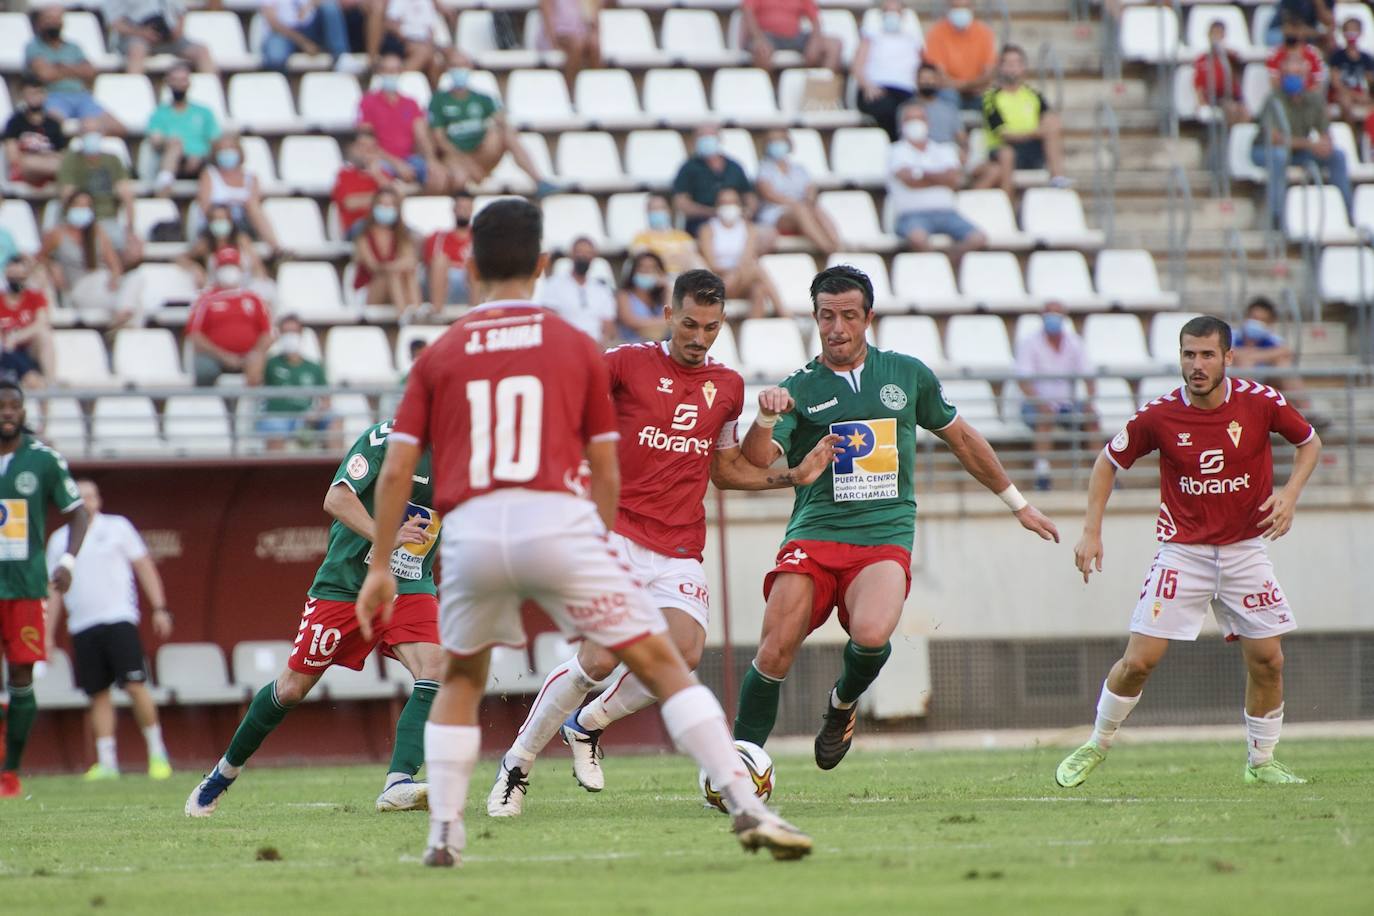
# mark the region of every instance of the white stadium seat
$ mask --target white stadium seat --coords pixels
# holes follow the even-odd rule
[[[230,114],[237,126],[244,130],[268,134],[288,132],[301,126],[286,78],[283,74],[274,72],[237,73],[229,77],[227,96]]]
[[[39,706],[45,709],[80,709],[89,705],[89,697],[75,686],[72,662],[66,650],[59,647],[55,647],[48,652],[46,662],[40,671],[36,666],[33,675],[34,693]]]
[[[1178,365],[1180,342],[1179,337],[1182,327],[1193,318],[1199,317],[1199,313],[1189,312],[1171,312],[1155,314],[1150,329],[1150,355],[1153,362],[1160,366],[1174,366]]]
[[[1056,188],[1029,188],[1023,195],[1021,213],[1023,230],[1037,243],[1056,247],[1097,248],[1103,244],[1104,236],[1101,231],[1088,229],[1080,198],[1075,190]]]
[[[234,683],[251,691],[256,691],[265,683],[272,681],[280,674],[293,650],[293,644],[285,640],[251,640],[237,643],[232,650],[232,671]],[[305,697],[305,702],[318,701],[324,693],[320,691],[312,691]],[[302,639],[309,640],[308,633]]]
[[[185,39],[207,46],[217,69],[231,71],[256,69],[261,64],[259,55],[249,52],[246,38],[239,16],[234,12],[226,10],[217,11],[191,10],[185,16],[183,22]]]
[[[710,350],[709,356],[730,368],[742,373],[744,369],[744,363],[739,353],[735,336],[729,323],[723,323],[717,337]]]
[[[826,265],[828,267],[840,264],[847,264],[859,269],[869,276],[874,292],[874,311],[878,313],[899,312],[905,310],[905,306],[893,295],[886,264],[880,255],[870,253],[850,252],[837,252],[829,256]]]
[[[338,251],[340,246],[326,240],[323,220],[319,207],[314,200],[305,198],[269,198],[263,201],[263,211],[277,238],[299,256],[329,255]]]
[[[229,417],[223,397],[208,396],[174,396],[168,398],[164,407],[164,431],[169,449],[176,454],[226,454],[233,448]]]
[[[647,72],[643,86],[643,104],[645,112],[659,124],[687,128],[692,127],[711,118],[700,76],[694,69],[658,69]]]
[[[788,314],[810,315],[812,311],[809,291],[811,282],[816,272],[816,264],[811,255],[804,253],[765,254],[759,259],[760,267],[772,282],[782,300],[781,304]]]
[[[335,131],[350,130],[356,125],[362,93],[356,77],[346,73],[327,71],[306,73],[301,78],[299,90],[299,106],[301,119],[307,124],[323,131]]]
[[[1136,411],[1137,405],[1129,384],[1124,378],[1112,377],[1104,377],[1096,380],[1096,393],[1093,399],[1093,404],[1098,415],[1100,428],[1107,436],[1112,435],[1129,421]]]
[[[1098,252],[1095,268],[1095,284],[1099,295],[1111,305],[1131,310],[1164,309],[1177,308],[1179,300],[1177,293],[1162,290],[1153,257],[1148,251],[1141,249],[1111,249]]]
[[[152,386],[180,386],[189,384],[189,378],[182,369],[176,338],[171,331],[164,328],[127,328],[116,331],[112,351],[113,371],[116,376],[141,388]]]
[[[396,690],[394,685],[383,680],[380,671],[380,651],[373,651],[364,658],[362,669],[356,671],[341,665],[331,665],[320,682],[330,700],[359,700],[387,698],[395,695]]]
[[[24,66],[24,50],[33,37],[31,24],[27,14],[23,12],[0,12],[0,72],[13,73],[22,70]]]
[[[69,459],[86,453],[86,422],[80,403],[75,397],[50,397],[45,404],[45,409],[30,414],[31,419],[41,419],[41,431],[44,439]]]
[[[164,453],[166,447],[159,432],[157,415],[151,399],[145,396],[103,396],[96,399],[92,410],[91,451],[99,456]]]
[[[159,683],[171,691],[176,702],[188,705],[234,703],[247,699],[250,688],[244,685],[234,685],[230,680],[223,652],[217,644],[206,642],[164,644],[157,649],[155,665]]]
[[[1329,136],[1335,149],[1340,150],[1345,156],[1350,179],[1356,183],[1374,180],[1374,164],[1362,161],[1353,129],[1349,123],[1333,119],[1329,125]]]
[[[1017,227],[1011,204],[1005,192],[1001,189],[961,190],[957,195],[956,210],[987,236],[989,248],[1016,250],[1031,247],[1032,239]]]
[[[987,370],[1010,369],[1014,366],[1014,360],[1005,324],[1000,317],[989,315],[955,315],[948,320],[946,330],[946,353],[949,364],[954,368],[978,371]]]
[[[877,341],[880,348],[910,355],[922,360],[928,366],[937,371],[943,369],[946,364],[943,345],[934,318],[925,315],[907,316],[886,316],[878,325]]]
[[[333,136],[316,135],[312,136],[289,136],[283,139],[280,149],[281,181],[292,190],[300,193],[314,195],[329,195],[344,161],[337,141]]]
[[[897,239],[882,229],[872,195],[868,191],[855,190],[851,191],[824,191],[817,196],[817,204],[831,219],[838,231],[841,241],[847,248],[889,252],[897,248]]]
[[[1289,240],[1294,242],[1309,240],[1324,244],[1336,244],[1355,242],[1356,238],[1344,201],[1338,189],[1330,185],[1318,187],[1294,185],[1287,188],[1285,211],[1285,233]]]
[[[823,34],[840,39],[841,45],[841,59],[846,66],[851,62],[860,42],[860,32],[855,20],[854,13],[847,9],[821,9],[820,14],[820,25]],[[914,18],[913,12],[910,18]]]
[[[219,76],[213,73],[192,73],[187,97],[191,102],[205,106],[211,111],[222,129],[227,129],[228,109],[222,83]],[[164,85],[164,96],[169,96]]]
[[[1262,58],[1266,53],[1263,48],[1256,48],[1252,42],[1243,9],[1237,5],[1196,4],[1189,7],[1186,35],[1186,55],[1197,55],[1206,53],[1210,45],[1208,32],[1213,22],[1222,21],[1226,30],[1224,46],[1247,59]]]
[[[454,229],[453,199],[446,196],[416,196],[406,198],[402,201],[401,218],[406,227],[416,235],[417,243],[436,231]]]
[[[965,254],[961,260],[959,273],[960,287],[965,297],[985,308],[996,311],[1024,311],[1040,308],[1040,302],[1025,291],[1020,266],[1015,255],[1005,251],[975,251]]]
[[[780,126],[786,123],[777,107],[770,76],[766,71],[756,68],[723,68],[715,72],[712,84],[711,107],[715,116],[723,122],[757,129]]]
[[[1121,54],[1127,60],[1136,60],[1152,63],[1178,60],[1182,50],[1179,39],[1179,21],[1172,7],[1143,6],[1131,6],[1123,10],[1119,28]]]
[[[397,334],[395,350],[395,365],[398,372],[403,374],[409,371],[412,364],[410,349],[411,343],[416,340],[423,340],[427,343],[431,343],[439,338],[448,328],[432,325],[408,325],[400,328]]]
[[[646,206],[647,192],[626,192],[612,195],[608,198],[606,220],[608,238],[615,246],[628,248],[636,235],[647,228],[647,219]]]
[[[55,369],[58,380],[71,388],[107,388],[116,386],[119,382],[110,372],[106,348],[100,333],[90,329],[72,329],[68,330],[57,330],[53,333]]]
[[[369,326],[355,327],[344,326],[331,329],[325,340],[324,364],[327,377],[335,384],[382,384],[394,382],[397,377],[385,331],[381,327]]]
[[[805,126],[819,128],[832,127],[857,126],[863,122],[863,116],[856,110],[842,107],[837,109],[817,110],[802,110],[802,104],[807,82],[813,79],[830,80],[834,75],[826,69],[791,68],[783,71],[779,77],[777,97],[780,110],[791,118],[799,119]]]
[[[1146,342],[1139,318],[1132,314],[1099,314],[1087,315],[1083,323],[1082,333],[1084,348],[1089,360],[1101,370],[1126,374],[1150,372],[1154,364],[1146,349]]]
[[[511,153],[506,153],[486,181],[481,186],[483,190],[502,190],[512,193],[532,193],[535,189],[535,182],[517,166]],[[528,131],[518,134],[518,140],[541,174],[547,176],[555,174],[545,135]]]
[[[531,45],[529,50],[501,50],[496,41],[492,12],[488,10],[465,9],[458,17],[455,43],[482,66],[499,66],[503,67],[530,66],[537,65],[539,54]]]
[[[279,300],[292,312],[309,324],[351,323],[358,318],[356,310],[345,306],[340,287],[339,275],[332,265],[324,262],[289,261],[280,265],[277,278]]]
[[[737,162],[751,181],[756,178],[759,168],[758,156],[753,132],[742,128],[725,128],[720,133],[721,149],[723,154]]]
[[[802,340],[795,320],[790,318],[753,318],[742,321],[738,341],[740,358],[744,365],[746,378],[758,378],[773,382],[779,381],[802,367],[807,361]]]
[[[574,184],[579,188],[591,191],[614,190],[624,188],[629,182],[621,166],[619,153],[614,138],[608,133],[597,131],[592,132],[571,131],[560,134],[555,159],[555,169],[560,181]]]
[[[152,84],[145,75],[102,73],[96,77],[93,87],[93,95],[97,103],[133,133],[143,133],[156,106]]]
[[[1086,259],[1079,251],[1035,251],[1029,256],[1026,272],[1026,279],[1029,295],[1041,301],[1057,300],[1073,311],[1091,311],[1103,309],[1108,303],[1093,290]]]
[[[676,130],[636,130],[629,134],[626,142],[625,159],[626,171],[633,180],[657,188],[665,188],[670,185],[679,169],[688,156],[682,136]]]
[[[937,252],[898,253],[893,260],[892,281],[895,295],[905,306],[924,313],[953,313],[971,311],[975,305],[958,291],[950,261],[945,254]]]
[[[1253,63],[1247,65],[1243,71],[1241,79],[1242,99],[1249,111],[1253,113],[1261,111],[1272,90],[1270,77],[1266,67],[1263,63]]]
[[[792,145],[792,157],[804,167],[818,186],[825,188],[833,186],[837,180],[830,167],[824,145],[818,131],[812,128],[793,128],[788,132]]]
[[[1324,301],[1331,302],[1357,303],[1374,299],[1374,253],[1364,246],[1358,247],[1327,247],[1322,250],[1319,271],[1321,294]]]
[[[944,379],[941,384],[943,398],[957,409],[958,416],[970,424],[986,438],[992,441],[1003,440],[1020,434],[1023,430],[1004,421],[999,411],[999,406],[991,385],[988,381],[961,379]]]
[[[63,27],[62,38],[79,46],[91,64],[98,69],[116,69],[120,63],[118,56],[107,51],[104,32],[94,12],[68,10],[63,17]]]
[[[697,67],[716,67],[737,63],[743,56],[739,52],[727,50],[718,15],[712,10],[669,9],[664,15],[660,35],[660,44],[664,52],[672,59]]]
[[[256,177],[262,194],[269,195],[287,193],[288,190],[278,176],[278,168],[270,146],[265,138],[257,136],[240,136],[240,145],[243,152],[244,168]],[[193,202],[192,209],[198,213],[198,206]]]
[[[648,14],[642,9],[602,9],[599,14],[599,29],[603,57],[616,66],[653,67],[668,65],[670,56],[659,49],[652,28]]]
[[[14,199],[0,201],[0,224],[11,234],[18,249],[22,253],[32,255],[37,253],[41,246],[41,238],[32,208],[27,201]]]
[[[600,248],[606,248],[607,240],[600,209],[594,196],[581,194],[557,194],[543,199],[542,206],[544,217],[544,245],[546,249],[567,250],[578,236],[587,236]]]
[[[577,654],[577,648],[565,638],[561,632],[555,630],[537,634],[532,641],[532,657],[536,674],[544,676]]]
[[[612,69],[579,71],[574,84],[574,100],[577,113],[591,123],[602,128],[627,128],[646,125],[651,122],[641,109],[633,80],[629,71]],[[644,14],[639,10],[609,10],[602,13],[603,18],[610,12]]]
[[[503,696],[510,694],[525,694],[537,692],[542,684],[542,679],[536,677],[530,667],[527,652],[523,647],[518,648],[498,645],[491,649],[486,693]]]
[[[375,410],[366,395],[346,393],[331,395],[330,404],[332,413],[340,419],[346,441],[353,441],[378,420]]]
[[[181,223],[181,217],[175,202],[166,198],[137,198],[134,202],[133,224],[135,234],[141,239],[147,242],[152,228],[160,223],[167,222]]]
[[[519,127],[546,131],[581,127],[586,122],[573,111],[566,81],[562,73],[556,70],[531,70],[514,70],[508,77],[506,88],[507,103],[512,121]]]
[[[885,131],[880,128],[857,127],[853,128],[841,128],[835,131],[831,141],[830,158],[835,176],[843,181],[868,186],[882,186],[887,178],[887,160],[891,146]]]
[[[1374,185],[1361,185],[1355,189],[1355,211],[1352,215],[1353,224],[1363,230],[1374,231]]]

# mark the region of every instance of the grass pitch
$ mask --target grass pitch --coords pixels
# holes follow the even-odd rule
[[[0,913],[384,914],[705,913],[870,914],[882,913],[1317,914],[1374,912],[1374,791],[1368,769],[1374,740],[1284,742],[1282,758],[1313,783],[1290,788],[1242,786],[1243,751],[1236,742],[1121,746],[1080,790],[1060,790],[1051,776],[1065,749],[944,753],[854,751],[837,770],[822,774],[808,758],[780,757],[776,805],[818,841],[814,856],[797,864],[741,853],[722,815],[699,806],[693,766],[678,757],[610,757],[606,762],[608,790],[595,797],[575,787],[565,756],[550,753],[538,766],[524,818],[493,821],[483,811],[495,764],[484,760],[475,777],[468,812],[469,845],[465,867],[453,873],[420,868],[426,815],[373,813],[381,772],[377,767],[248,769],[212,819],[191,821],[181,807],[199,774],[181,773],[165,784],[137,776],[88,785],[69,777],[26,778],[26,799],[0,801]]]

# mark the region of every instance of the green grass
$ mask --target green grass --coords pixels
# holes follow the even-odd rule
[[[699,807],[693,766],[673,757],[614,757],[607,760],[608,790],[594,797],[575,787],[561,754],[541,762],[523,818],[504,822],[487,819],[482,809],[494,766],[485,760],[477,772],[468,810],[469,848],[463,870],[429,871],[417,865],[427,827],[424,814],[373,814],[378,768],[249,769],[211,820],[190,821],[181,806],[198,777],[187,772],[159,785],[136,775],[90,786],[66,777],[28,778],[25,800],[0,800],[0,911],[8,913],[384,914],[703,913],[1052,913],[1193,914],[1370,913],[1374,908],[1374,798],[1368,773],[1374,740],[1285,742],[1282,758],[1313,783],[1295,787],[1246,787],[1240,781],[1243,752],[1235,742],[1124,746],[1080,790],[1058,790],[1051,775],[1064,749],[946,753],[854,751],[838,770],[823,774],[806,758],[780,758],[776,805],[817,839],[815,855],[801,863],[778,863],[737,850],[723,816]]]

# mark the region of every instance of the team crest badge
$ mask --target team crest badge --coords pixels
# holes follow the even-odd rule
[[[1234,445],[1238,449],[1243,429],[1237,421],[1233,420],[1227,428],[1227,432]]]
[[[38,481],[36,475],[29,471],[25,471],[16,476],[15,483],[15,488],[21,494],[27,496],[34,494],[37,490],[38,486]]]
[[[708,409],[712,407],[717,393],[717,388],[713,382],[708,380],[703,386],[702,390],[706,403]]]
[[[900,410],[906,406],[907,402],[907,395],[900,387],[894,384],[887,384],[882,387],[880,391],[880,400],[883,405],[893,410]]]
[[[1129,432],[1124,428],[1111,440],[1111,447],[1113,451],[1120,452],[1124,451],[1127,447],[1129,443]]]
[[[362,454],[355,454],[350,459],[346,466],[346,472],[349,478],[355,480],[360,480],[367,476],[370,469],[367,459]]]

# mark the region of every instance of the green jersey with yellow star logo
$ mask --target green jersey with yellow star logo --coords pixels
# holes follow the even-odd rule
[[[80,493],[63,456],[25,432],[16,451],[0,458],[0,599],[39,599],[47,596],[49,577],[45,554],[45,531],[48,507],[54,506],[64,513],[72,512],[81,502]]]

